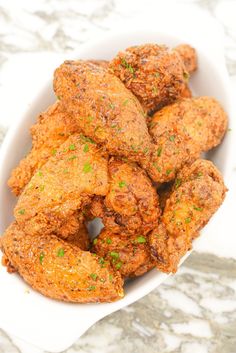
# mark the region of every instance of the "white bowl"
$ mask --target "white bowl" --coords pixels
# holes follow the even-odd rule
[[[34,291],[16,274],[12,275],[7,274],[6,268],[0,267],[0,281],[1,285],[0,296],[0,327],[20,338],[51,352],[58,352],[67,348],[91,326],[98,320],[115,311],[136,301],[150,292],[166,279],[167,275],[154,270],[126,284],[124,299],[113,303],[105,304],[94,304],[86,305],[61,303],[47,298]],[[12,220],[13,208],[16,202],[7,185],[7,181],[12,170],[29,149],[31,142],[28,129],[34,123],[38,113],[54,102],[55,98],[52,88],[52,77],[49,83],[39,92],[37,98],[26,111],[22,118],[9,132],[1,149],[0,166],[0,213],[1,217],[0,232],[3,232]],[[191,87],[196,95],[207,95],[212,96],[219,100],[230,116],[230,105],[229,82],[227,72],[221,56],[217,57],[209,52],[205,54],[198,47],[196,43],[192,43],[198,51],[199,59],[199,67],[198,71],[191,80]],[[184,38],[179,38],[166,34],[150,31],[120,33],[111,35],[100,41],[82,47],[76,57],[84,59],[111,59],[118,51],[131,45],[149,42],[163,43],[172,46],[185,42]],[[227,134],[221,146],[214,151],[209,156],[222,172],[225,177],[229,169],[230,134]],[[213,231],[216,215],[202,233]],[[183,260],[189,255],[188,253]]]

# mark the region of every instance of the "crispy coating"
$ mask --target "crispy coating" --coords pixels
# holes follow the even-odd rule
[[[188,78],[188,73],[180,56],[177,51],[168,49],[165,45],[147,44],[128,48],[124,51],[118,53],[116,57],[109,64],[110,69],[125,85],[138,99],[146,112],[155,111],[161,107],[172,102],[181,97],[186,85]]]
[[[191,73],[197,70],[198,67],[197,56],[196,50],[194,48],[187,44],[181,44],[174,48],[175,51],[177,51],[181,58],[183,62],[188,73]]]
[[[108,69],[108,66],[109,62],[105,60],[89,60],[88,62],[95,65],[100,66],[106,69]]]
[[[117,300],[123,297],[122,280],[119,272],[113,270],[109,263],[102,260],[97,256],[89,252],[80,250],[77,246],[68,243],[60,239],[53,235],[37,235],[33,236],[25,234],[15,222],[7,230],[1,240],[1,248],[5,255],[4,262],[10,264],[10,272],[12,268],[18,271],[27,283],[31,285],[34,289],[47,296],[54,299],[70,302],[82,303],[101,302],[109,302]]]
[[[89,139],[81,135],[73,135],[62,145],[41,169],[32,178],[30,182],[26,187],[20,197],[14,211],[15,218],[22,229],[28,234],[49,234],[54,233],[60,236],[65,233],[64,224],[67,228],[68,219],[73,215],[75,211],[80,210],[90,201],[92,195],[106,195],[108,190],[108,180],[107,159],[102,156],[97,146]],[[60,228],[64,229],[61,232]]]
[[[181,98],[190,98],[192,97],[192,93],[190,88],[186,83],[185,89],[182,91]]]
[[[123,231],[138,234],[136,233],[146,234],[157,225],[160,212],[157,193],[150,180],[144,171],[134,163],[129,163],[111,158],[108,166],[109,174],[109,189],[106,195],[105,199],[97,198],[93,201],[91,209],[92,214],[96,217],[100,217],[106,227],[114,232],[118,232]]]
[[[198,233],[207,223],[220,206],[224,199],[226,190],[221,174],[213,164],[212,162],[198,159],[190,166],[185,166],[177,177],[173,191],[166,203],[164,211],[160,223],[157,228],[150,233],[149,238],[151,249],[151,253],[156,262],[157,268],[165,272],[176,272],[180,258],[192,247],[192,239],[198,235]]]
[[[84,223],[80,224],[75,232],[70,234],[66,236],[66,242],[67,242],[74,245],[79,247],[80,249],[85,251],[89,250],[90,246],[90,240],[88,231]]]
[[[102,144],[103,148],[112,155],[118,155],[128,157],[132,160],[139,161],[149,154],[151,142],[142,108],[138,101],[129,90],[127,90],[120,80],[102,67],[87,62],[79,61],[66,61],[55,71],[54,78],[54,89],[58,97],[59,96],[68,112],[76,118],[79,126],[85,135],[90,137],[99,144]]]
[[[34,174],[36,170],[41,168],[52,155],[53,151],[59,147],[70,135],[79,131],[76,121],[72,116],[67,113],[61,103],[57,101],[44,112],[40,114],[36,124],[31,127],[32,143],[32,148],[29,154],[25,158],[21,160],[18,166],[12,171],[11,176],[8,182],[9,187],[10,187],[15,195],[18,196]]]
[[[149,124],[150,128],[149,130],[154,142],[154,151],[150,160],[144,160],[144,166],[153,180],[157,182],[166,182],[174,179],[177,173],[185,164],[190,163],[199,157],[200,153],[207,151],[218,145],[221,141],[225,133],[227,126],[227,118],[226,114],[220,105],[215,99],[208,97],[198,97],[200,98],[183,99],[173,104],[163,108],[159,111],[155,113]]]
[[[108,229],[104,229],[100,234],[94,241],[94,244],[92,249],[97,255],[102,257],[109,261],[115,270],[119,272],[124,277],[134,277],[139,276],[145,273],[151,269],[155,266],[153,259],[151,257],[149,245],[148,240],[145,236],[137,234],[133,235],[122,233],[117,234],[112,232]]]

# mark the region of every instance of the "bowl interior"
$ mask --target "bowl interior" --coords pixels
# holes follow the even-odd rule
[[[26,285],[17,275],[9,276],[5,274],[5,269],[0,269],[0,279],[5,284],[3,292],[0,296],[0,307],[1,315],[5,323],[5,328],[15,332],[23,338],[31,337],[31,341],[40,345],[44,342],[44,348],[54,351],[63,349],[66,344],[75,339],[88,328],[91,324],[107,314],[135,301],[149,292],[164,280],[167,276],[154,270],[126,284],[126,297],[118,302],[109,304],[75,305],[59,303],[46,298],[37,293],[33,292],[31,296],[26,298],[23,294]],[[10,131],[1,150],[0,165],[0,232],[2,233],[13,219],[13,209],[16,201],[6,184],[11,171],[30,148],[31,142],[29,131],[30,126],[36,121],[37,115],[55,101],[51,80],[35,95],[35,99],[25,113]],[[184,42],[184,39],[160,33],[143,32],[126,33],[113,35],[91,45],[84,46],[76,57],[83,59],[111,59],[119,51],[132,45],[150,42],[163,43],[170,46],[174,46]],[[227,74],[223,65],[218,65],[215,57],[211,58],[210,53],[206,54],[198,50],[199,60],[199,70],[191,77],[190,85],[195,95],[208,95],[217,98],[230,115],[229,88]],[[230,142],[227,133],[224,142],[207,156],[218,166],[224,176],[227,170],[227,158]],[[4,307],[4,298],[8,302],[11,298],[12,313],[17,313],[18,319],[14,316],[9,315],[9,309]],[[37,317],[38,322],[45,321],[45,314],[48,322],[45,327],[40,326],[40,335],[37,331],[37,325],[34,318]],[[76,327],[72,327],[69,334],[64,335],[63,329],[72,322],[76,323]],[[26,314],[28,318],[28,327],[22,327],[20,318]],[[58,335],[52,335],[49,344],[48,335],[51,326]],[[60,339],[60,332],[63,337],[64,347]],[[60,318],[63,314],[63,326]],[[27,315],[24,310],[27,305]],[[19,295],[15,296],[16,290]],[[64,343],[67,337],[68,342]],[[11,324],[8,322],[12,319]]]

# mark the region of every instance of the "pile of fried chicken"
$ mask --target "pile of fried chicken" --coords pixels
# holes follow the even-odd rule
[[[193,98],[188,83],[190,75],[197,69],[197,53],[189,44],[170,49],[163,45],[147,44],[131,47],[121,52],[111,61],[66,61],[54,72],[54,90],[57,97],[56,102],[40,115],[35,125],[31,127],[32,149],[13,171],[9,180],[9,185],[14,194],[19,197],[14,212],[15,221],[9,226],[0,240],[0,245],[3,255],[2,262],[10,272],[18,272],[28,284],[44,295],[58,300],[81,303],[116,301],[124,296],[123,285],[127,278],[139,276],[154,268],[167,273],[176,272],[180,259],[191,247],[194,239],[223,202],[226,190],[222,176],[212,162],[200,158],[201,154],[219,145],[227,128],[227,116],[216,99],[205,96]],[[91,241],[87,228],[88,223],[97,217],[101,218],[104,227],[97,237]]]

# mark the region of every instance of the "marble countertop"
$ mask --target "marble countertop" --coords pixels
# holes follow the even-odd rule
[[[181,12],[196,11],[200,8],[217,20],[224,30],[224,53],[232,87],[232,93],[236,100],[236,0],[148,0],[144,1],[134,0],[40,0],[36,1],[24,0],[0,0],[0,141],[4,139],[5,132],[33,97],[33,85],[41,85],[61,60],[72,55],[82,44],[113,29],[146,20],[155,16],[158,23],[158,14],[167,12],[176,5]],[[70,348],[65,352],[70,353],[118,353],[123,352],[174,353],[236,353],[236,275],[235,236],[225,239],[226,234],[212,241],[202,241],[180,269],[177,275],[171,277],[163,284],[144,298],[126,308],[105,318],[93,326]],[[0,330],[0,353],[44,353],[39,349],[31,346]],[[236,159],[232,170],[232,186],[235,179],[236,169]],[[40,64],[41,70],[36,70]]]

